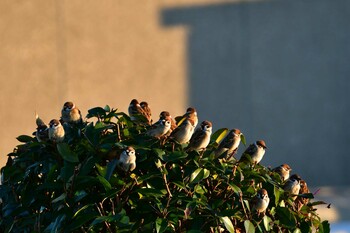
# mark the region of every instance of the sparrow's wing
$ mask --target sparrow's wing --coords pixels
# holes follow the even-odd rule
[[[178,134],[178,132],[182,130],[182,127],[183,129],[185,125],[186,124],[182,123],[180,125],[173,130],[170,136],[172,136]]]
[[[188,148],[192,148],[190,147],[195,146],[202,141],[203,141],[204,137],[206,136],[202,129],[198,128],[194,133],[191,138],[189,143]]]
[[[231,146],[233,142],[233,138],[231,136],[230,138],[228,134],[220,143],[218,147],[218,149],[229,148],[231,147],[229,146]]]
[[[246,150],[245,150],[243,154],[247,154],[251,155],[255,153],[257,151],[257,147],[253,144],[250,144]]]
[[[36,114],[36,123],[38,127],[41,126],[45,125],[46,127],[46,125],[43,120],[39,117],[37,113]]]

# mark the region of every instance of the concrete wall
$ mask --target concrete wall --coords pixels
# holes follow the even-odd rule
[[[107,104],[125,111],[130,100],[135,97],[149,101],[156,115],[165,108],[175,115],[181,114],[187,106],[192,105],[198,109],[200,120],[213,120],[215,130],[222,127],[239,128],[245,133],[248,143],[261,138],[267,142],[269,149],[262,163],[272,167],[287,162],[313,186],[350,184],[347,169],[350,159],[346,150],[350,134],[349,106],[350,38],[350,0],[217,1],[158,1],[146,4],[135,1],[42,1],[34,2],[22,1],[0,2],[0,53],[1,97],[0,101],[2,137],[0,143],[0,152],[3,158],[16,144],[14,138],[20,134],[30,134],[35,128],[34,114],[35,110],[47,121],[58,116],[63,102],[73,100],[86,112],[88,108]]]

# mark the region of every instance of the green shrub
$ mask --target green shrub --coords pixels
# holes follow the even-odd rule
[[[35,137],[23,135],[17,138],[22,144],[18,145],[14,151],[8,155],[8,162],[2,169],[2,183],[0,187],[1,209],[0,232],[192,232],[312,232],[330,232],[328,221],[321,221],[314,207],[324,202],[310,202],[298,210],[291,197],[283,191],[283,185],[279,176],[268,168],[261,165],[248,166],[235,160],[226,161],[215,158],[213,151],[228,129],[220,129],[212,135],[210,144],[204,152],[193,151],[186,153],[185,146],[169,140],[165,141],[149,137],[145,133],[147,126],[134,124],[126,114],[106,106],[89,109],[86,122],[68,127],[65,141],[57,144],[52,142],[38,142]],[[126,173],[116,167],[115,158],[125,146],[133,146],[137,153],[137,169]],[[252,200],[260,188],[266,189],[271,200],[266,214],[257,214],[251,206]],[[301,195],[309,200],[314,196],[310,193]]]

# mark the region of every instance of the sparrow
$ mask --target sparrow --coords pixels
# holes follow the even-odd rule
[[[39,143],[40,142],[47,141],[49,138],[48,127],[43,121],[41,118],[40,119],[37,113],[36,115],[36,123],[37,127],[35,132],[34,133]]]
[[[80,123],[82,120],[82,116],[80,111],[75,105],[73,102],[65,102],[61,111],[61,121],[63,121],[65,123]]]
[[[171,128],[171,120],[170,116],[166,116],[165,118],[161,119],[152,125],[150,129],[145,133],[148,135],[154,137],[159,138],[167,134],[168,132]]]
[[[119,157],[118,163],[120,168],[125,172],[132,171],[136,168],[136,153],[134,148],[130,146],[127,147],[127,148],[123,150]]]
[[[65,136],[65,131],[62,125],[59,120],[55,119],[54,119],[50,121],[49,126],[48,132],[49,138],[52,141],[58,143],[63,141]]]
[[[299,175],[295,174],[293,174],[285,183],[283,188],[285,192],[289,193],[292,197],[293,201],[294,200],[298,197],[295,195],[298,195],[301,187],[300,183],[301,179]]]
[[[298,212],[302,207],[302,206],[307,204],[309,202],[309,198],[302,197],[298,196],[295,201],[297,206]],[[310,193],[309,189],[308,188],[307,184],[304,180],[300,180],[300,187],[299,194],[303,194]]]
[[[283,182],[287,180],[290,176],[290,173],[292,170],[288,164],[283,164],[279,166],[274,168],[272,171],[275,172],[280,175],[281,178]]]
[[[215,151],[215,156],[218,157],[224,153],[224,152],[228,151],[228,155],[236,153],[237,150],[241,140],[241,136],[242,134],[240,130],[238,129],[233,129],[229,131],[229,132],[225,137],[220,143],[218,147]]]
[[[165,119],[166,117],[170,117],[171,121],[171,126],[170,130],[173,131],[177,126],[175,121],[172,117],[168,111],[162,111],[159,116],[160,121],[161,119]]]
[[[195,128],[198,124],[198,118],[196,109],[192,107],[188,107],[190,108],[187,108],[185,115],[184,113],[184,117],[185,117],[191,120],[192,124],[194,127]]]
[[[210,141],[210,139],[212,132],[212,123],[209,121],[203,121],[200,126],[200,128],[197,128],[191,138],[188,146],[186,150],[189,151],[197,150],[198,151],[204,150],[208,145]]]
[[[141,108],[142,108],[145,113],[146,119],[147,117],[148,122],[152,123],[151,114],[152,116],[151,111],[151,110],[147,102],[144,101],[140,103]]]
[[[194,127],[190,119],[186,118],[170,135],[170,138],[174,139],[176,141],[181,144],[189,142],[194,132]]]
[[[266,210],[269,204],[270,199],[269,198],[268,193],[266,189],[260,189],[257,193],[257,194],[252,200],[252,205],[253,209],[255,209],[258,213],[259,216],[260,214],[261,213],[265,213]]]
[[[194,108],[190,107],[183,116],[183,119],[177,124],[179,124],[170,135],[170,137],[177,141],[179,144],[188,143],[191,138],[198,123],[198,119],[196,110]]]
[[[138,100],[134,99],[130,102],[130,104],[128,108],[128,112],[131,120],[135,122],[144,123],[150,125],[150,121],[148,120],[146,112],[144,110],[139,103]]]
[[[254,143],[249,145],[248,147],[243,153],[240,159],[240,161],[244,161],[248,160],[247,155],[249,155],[253,164],[255,164],[259,163],[262,159],[264,155],[267,148],[265,143],[263,140],[259,140]]]

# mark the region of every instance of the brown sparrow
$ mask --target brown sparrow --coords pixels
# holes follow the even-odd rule
[[[165,118],[161,119],[151,126],[151,127],[146,133],[147,135],[158,138],[162,137],[162,136],[167,134],[171,127],[171,120],[170,116],[166,116]]]
[[[149,123],[152,123],[152,117],[151,119],[152,113],[151,115],[151,110],[147,102],[144,101],[140,103],[141,108],[142,108]]]
[[[49,138],[48,130],[48,126],[44,123],[42,119],[39,118],[38,114],[36,114],[36,121],[37,129],[35,133],[34,133],[38,141],[38,142],[47,141]]]
[[[54,142],[58,143],[63,141],[65,136],[65,132],[63,127],[59,120],[55,119],[54,119],[50,121],[49,126],[49,139]]]
[[[260,214],[261,213],[265,213],[266,210],[269,204],[270,199],[269,198],[268,193],[266,189],[260,189],[257,193],[257,195],[253,198],[252,202],[253,201],[252,205],[253,209],[257,211],[258,213],[259,216]]]
[[[198,124],[198,118],[196,109],[192,107],[188,107],[190,108],[187,108],[186,113],[185,112],[184,117],[187,117],[185,118],[190,119],[191,122],[194,127],[195,128]]]
[[[195,150],[199,151],[203,150],[208,146],[212,132],[212,123],[209,121],[203,121],[200,126],[200,128],[197,128],[190,140],[189,144],[187,148],[187,151],[191,151]]]
[[[263,140],[259,140],[254,143],[249,145],[248,147],[243,153],[240,159],[240,161],[246,161],[248,160],[247,155],[249,155],[253,164],[255,164],[259,163],[262,159],[265,153],[266,148],[267,148],[265,143]]]
[[[241,136],[242,134],[240,130],[238,129],[233,129],[229,131],[229,132],[225,137],[220,143],[218,147],[215,151],[216,158],[217,157],[218,157],[224,153],[224,152],[228,151],[228,155],[230,155],[236,153],[237,150],[241,140]]]
[[[150,125],[150,121],[148,120],[146,112],[143,109],[139,103],[136,99],[133,99],[130,104],[128,108],[128,112],[131,120],[135,122],[144,123]]]
[[[295,201],[297,206],[298,211],[299,210],[301,209],[303,205],[305,205],[309,202],[309,198],[302,197],[298,196]],[[304,180],[300,180],[300,187],[299,194],[303,194],[310,193],[309,189],[308,188],[307,184]]]
[[[170,134],[170,138],[174,139],[176,141],[181,144],[189,142],[194,132],[194,127],[191,120],[188,118],[187,118]]]
[[[125,172],[132,171],[136,168],[136,153],[133,147],[129,146],[124,150],[123,150],[119,157],[118,163],[120,168]]]
[[[300,185],[300,181],[301,179],[299,175],[295,174],[293,174],[286,182],[283,187],[285,192],[289,193],[289,195],[291,195],[293,200],[295,200],[296,199],[301,187]]]
[[[173,119],[168,111],[162,111],[160,114],[159,119],[160,117],[160,120],[167,118],[165,117],[170,117],[171,121],[171,131],[173,131],[177,126],[175,120]]]
[[[82,116],[80,111],[75,105],[73,102],[66,102],[63,106],[62,110],[61,111],[61,120],[65,123],[78,123],[82,121]]]
[[[283,182],[287,180],[290,176],[290,173],[292,170],[288,164],[283,164],[273,169],[272,171],[275,172],[280,175],[281,178]]]
[[[186,112],[183,116],[181,121],[177,124],[179,124],[170,135],[170,137],[176,141],[181,144],[186,143],[188,143],[192,136],[195,128],[198,123],[198,119],[196,110],[194,108],[190,107],[189,107]]]

